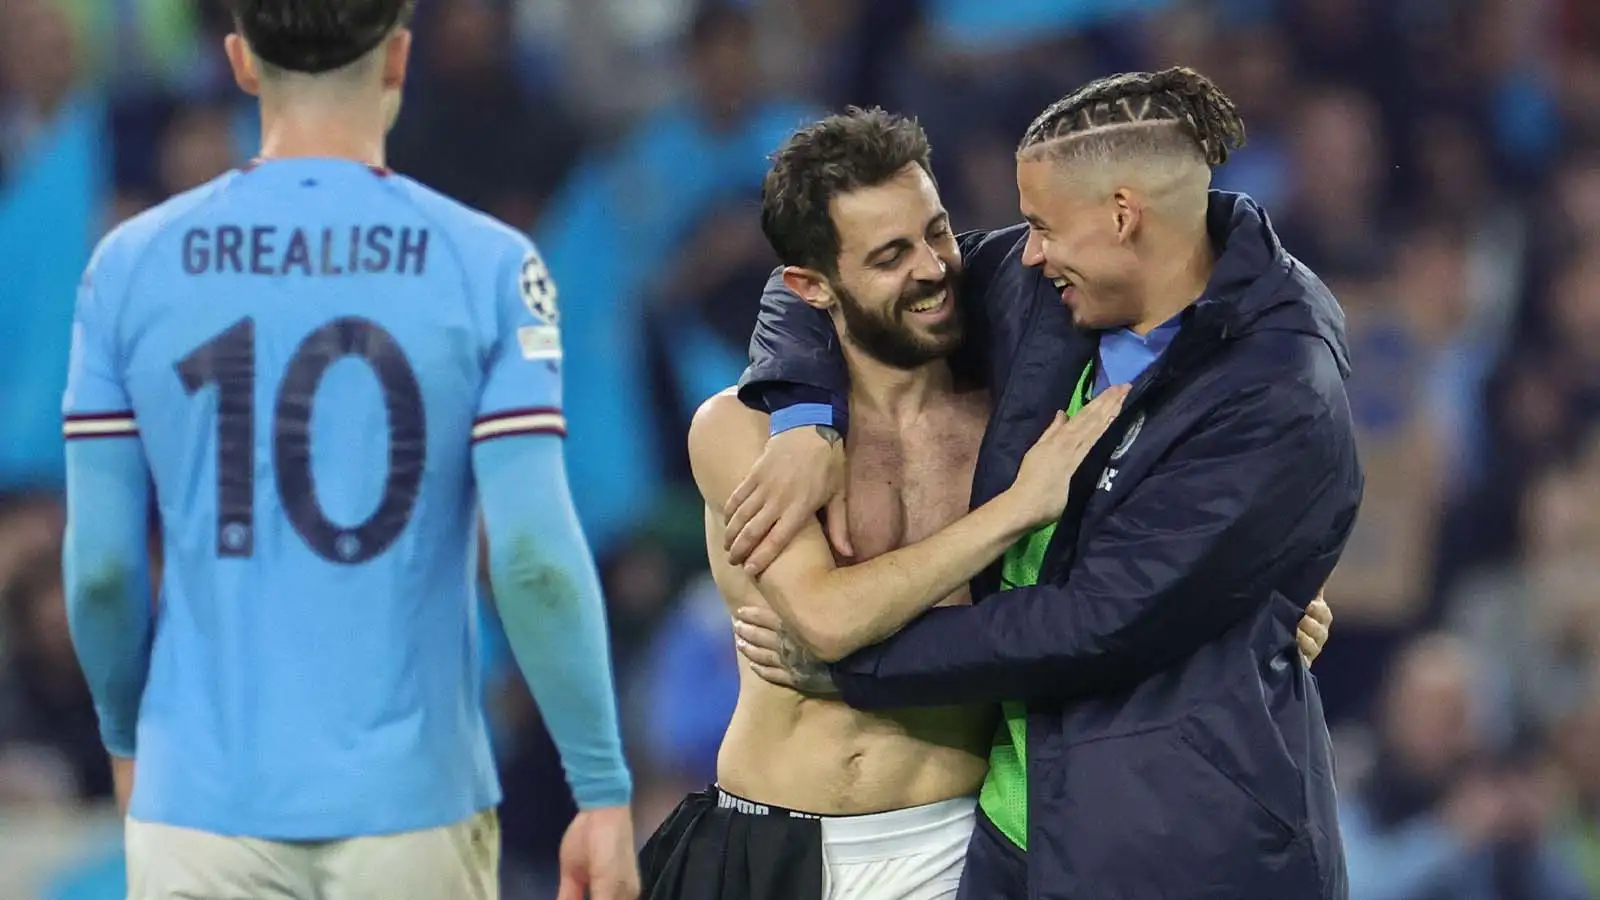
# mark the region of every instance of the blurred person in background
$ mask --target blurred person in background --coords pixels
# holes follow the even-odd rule
[[[656,430],[641,425],[640,414],[650,408],[647,360],[643,349],[643,307],[654,293],[674,290],[665,280],[683,256],[726,255],[717,243],[739,233],[724,217],[712,217],[757,194],[769,154],[798,123],[817,118],[808,105],[774,96],[766,89],[750,10],[731,0],[700,0],[681,44],[687,87],[683,96],[634,123],[612,147],[590,151],[550,202],[536,236],[553,274],[562,286],[572,477],[585,488],[576,497],[585,530],[603,557],[661,497],[664,452],[655,444]],[[728,384],[739,372],[726,356],[712,351],[708,364]],[[749,248],[748,226],[738,246]]]
[[[68,626],[58,549],[52,543],[41,552],[35,551],[4,579],[0,592],[0,620],[9,650],[0,673],[0,801],[66,804],[107,799],[112,795],[111,769],[100,741],[94,705],[75,657]]]
[[[238,0],[225,48],[239,88],[260,100],[262,143],[258,159],[125,223],[102,241],[79,288],[63,414],[67,439],[66,611],[126,816],[129,895],[137,900],[192,896],[491,898],[499,894],[499,793],[482,705],[475,545],[481,506],[491,577],[508,642],[552,729],[580,810],[562,841],[562,894],[629,900],[638,893],[628,801],[632,790],[620,744],[598,578],[572,508],[562,459],[561,356],[554,284],[526,236],[385,169],[385,138],[398,114],[411,42],[409,0]],[[155,500],[167,556],[157,609],[151,606],[147,536]],[[325,375],[347,356],[364,365],[379,391]],[[270,422],[271,467],[258,465],[257,421]]]
[[[1467,646],[1441,633],[1419,637],[1396,656],[1384,688],[1378,716],[1378,749],[1374,765],[1356,790],[1344,792],[1341,817],[1349,863],[1351,900],[1588,900],[1589,896],[1552,841],[1554,793],[1545,771],[1495,738],[1485,699],[1486,686]]]
[[[62,438],[56,416],[45,417],[62,391],[71,325],[71,297],[104,221],[108,159],[105,142],[105,111],[100,88],[84,79],[77,42],[69,20],[53,0],[10,0],[0,4],[0,259],[4,260],[5,277],[0,279],[0,310],[4,310],[4,327],[0,329],[0,422],[5,422],[5,440],[0,440],[0,491],[60,487]]]
[[[407,99],[407,114],[399,120],[391,140],[391,163],[399,170],[462,203],[482,209],[521,230],[534,228],[544,204],[577,159],[583,140],[578,124],[555,85],[540,84],[541,90],[531,94],[513,66],[509,4],[487,0],[446,0],[426,5],[418,50],[418,75]]]
[[[1591,670],[1591,680],[1571,708],[1559,717],[1554,730],[1554,743],[1564,779],[1565,794],[1559,804],[1561,850],[1565,858],[1580,874],[1591,897],[1600,897],[1600,753],[1595,752],[1600,746],[1600,678]]]
[[[1308,266],[1334,280],[1351,275],[1376,275],[1385,263],[1390,220],[1383,212],[1384,171],[1377,162],[1384,155],[1383,136],[1375,104],[1357,91],[1346,88],[1326,88],[1298,101],[1290,132],[1296,162],[1288,202],[1275,217],[1285,245]]]

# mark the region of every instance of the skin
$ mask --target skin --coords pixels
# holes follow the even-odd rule
[[[833,316],[852,375],[853,428],[847,476],[854,499],[846,513],[854,550],[831,548],[815,516],[769,566],[757,573],[732,565],[722,553],[710,552],[713,576],[731,611],[747,606],[786,618],[803,653],[833,660],[887,636],[933,605],[968,602],[966,582],[1028,530],[1061,515],[1072,473],[1114,417],[1123,392],[1109,391],[1073,420],[1054,424],[1028,454],[1014,487],[978,510],[968,512],[971,476],[989,407],[987,393],[957,386],[945,358],[960,342],[953,286],[961,262],[944,210],[929,175],[913,163],[888,182],[836,197],[829,211],[842,240],[834,274],[791,266],[785,277],[807,302]],[[808,681],[798,691],[776,688],[751,671],[742,671],[739,700],[718,756],[718,782],[749,799],[822,814],[860,814],[912,807],[974,793],[984,777],[994,725],[991,706],[866,713],[808,695],[826,686]],[[770,423],[727,392],[703,405],[690,431],[689,448],[695,478],[707,503],[707,541],[714,548],[722,541],[724,500],[762,452]]]
[[[1216,258],[1204,225],[1210,170],[1198,156],[1157,154],[1109,163],[1064,162],[1049,144],[1025,151],[1018,160],[1017,174],[1021,211],[1030,228],[1021,262],[1055,282],[1078,327],[1097,329],[1127,327],[1143,335],[1172,318],[1202,294]],[[729,523],[724,544],[733,561],[757,572],[764,568],[787,542],[800,521],[825,504],[841,505],[843,449],[832,444],[822,447],[808,434],[787,432],[772,439],[723,509]],[[757,610],[743,618],[746,655],[761,674],[776,683],[826,689],[824,670],[803,644],[780,630],[774,620]],[[1297,641],[1308,662],[1320,652],[1332,616],[1320,594],[1298,629]]]

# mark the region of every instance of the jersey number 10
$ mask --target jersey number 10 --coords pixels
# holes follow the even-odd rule
[[[413,511],[423,472],[426,430],[421,392],[413,367],[392,335],[375,322],[355,316],[333,320],[305,337],[289,361],[275,401],[272,428],[273,465],[280,503],[293,527],[313,552],[334,563],[359,565],[387,549],[403,531]],[[382,388],[388,421],[388,471],[379,508],[361,523],[347,528],[329,521],[316,496],[310,457],[310,422],[317,389],[329,366],[345,356],[359,357],[370,367]],[[253,319],[247,317],[230,326],[176,364],[177,373],[190,396],[211,384],[217,385],[217,552],[220,557],[250,557],[254,548],[256,346]]]

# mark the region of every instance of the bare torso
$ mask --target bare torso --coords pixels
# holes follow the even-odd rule
[[[718,779],[727,790],[757,801],[820,814],[856,814],[904,808],[976,793],[984,777],[996,719],[993,708],[931,708],[880,713],[859,712],[836,700],[814,699],[768,684],[741,665],[741,693],[718,758]],[[920,419],[907,425],[853,410],[849,444],[849,532],[858,558],[839,563],[861,562],[928,537],[967,513],[974,466],[990,405],[986,392],[943,393],[925,408]],[[708,512],[707,529],[713,575],[731,609],[744,605],[767,605],[749,578],[723,561],[721,517]],[[964,589],[940,605],[971,602]]]

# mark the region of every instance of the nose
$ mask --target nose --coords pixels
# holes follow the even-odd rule
[[[930,244],[924,243],[921,247],[911,274],[916,280],[928,282],[937,282],[944,279],[948,269],[947,263]]]
[[[1032,268],[1042,266],[1045,261],[1045,257],[1042,248],[1043,240],[1037,231],[1030,228],[1026,240],[1021,260],[1024,266]]]

